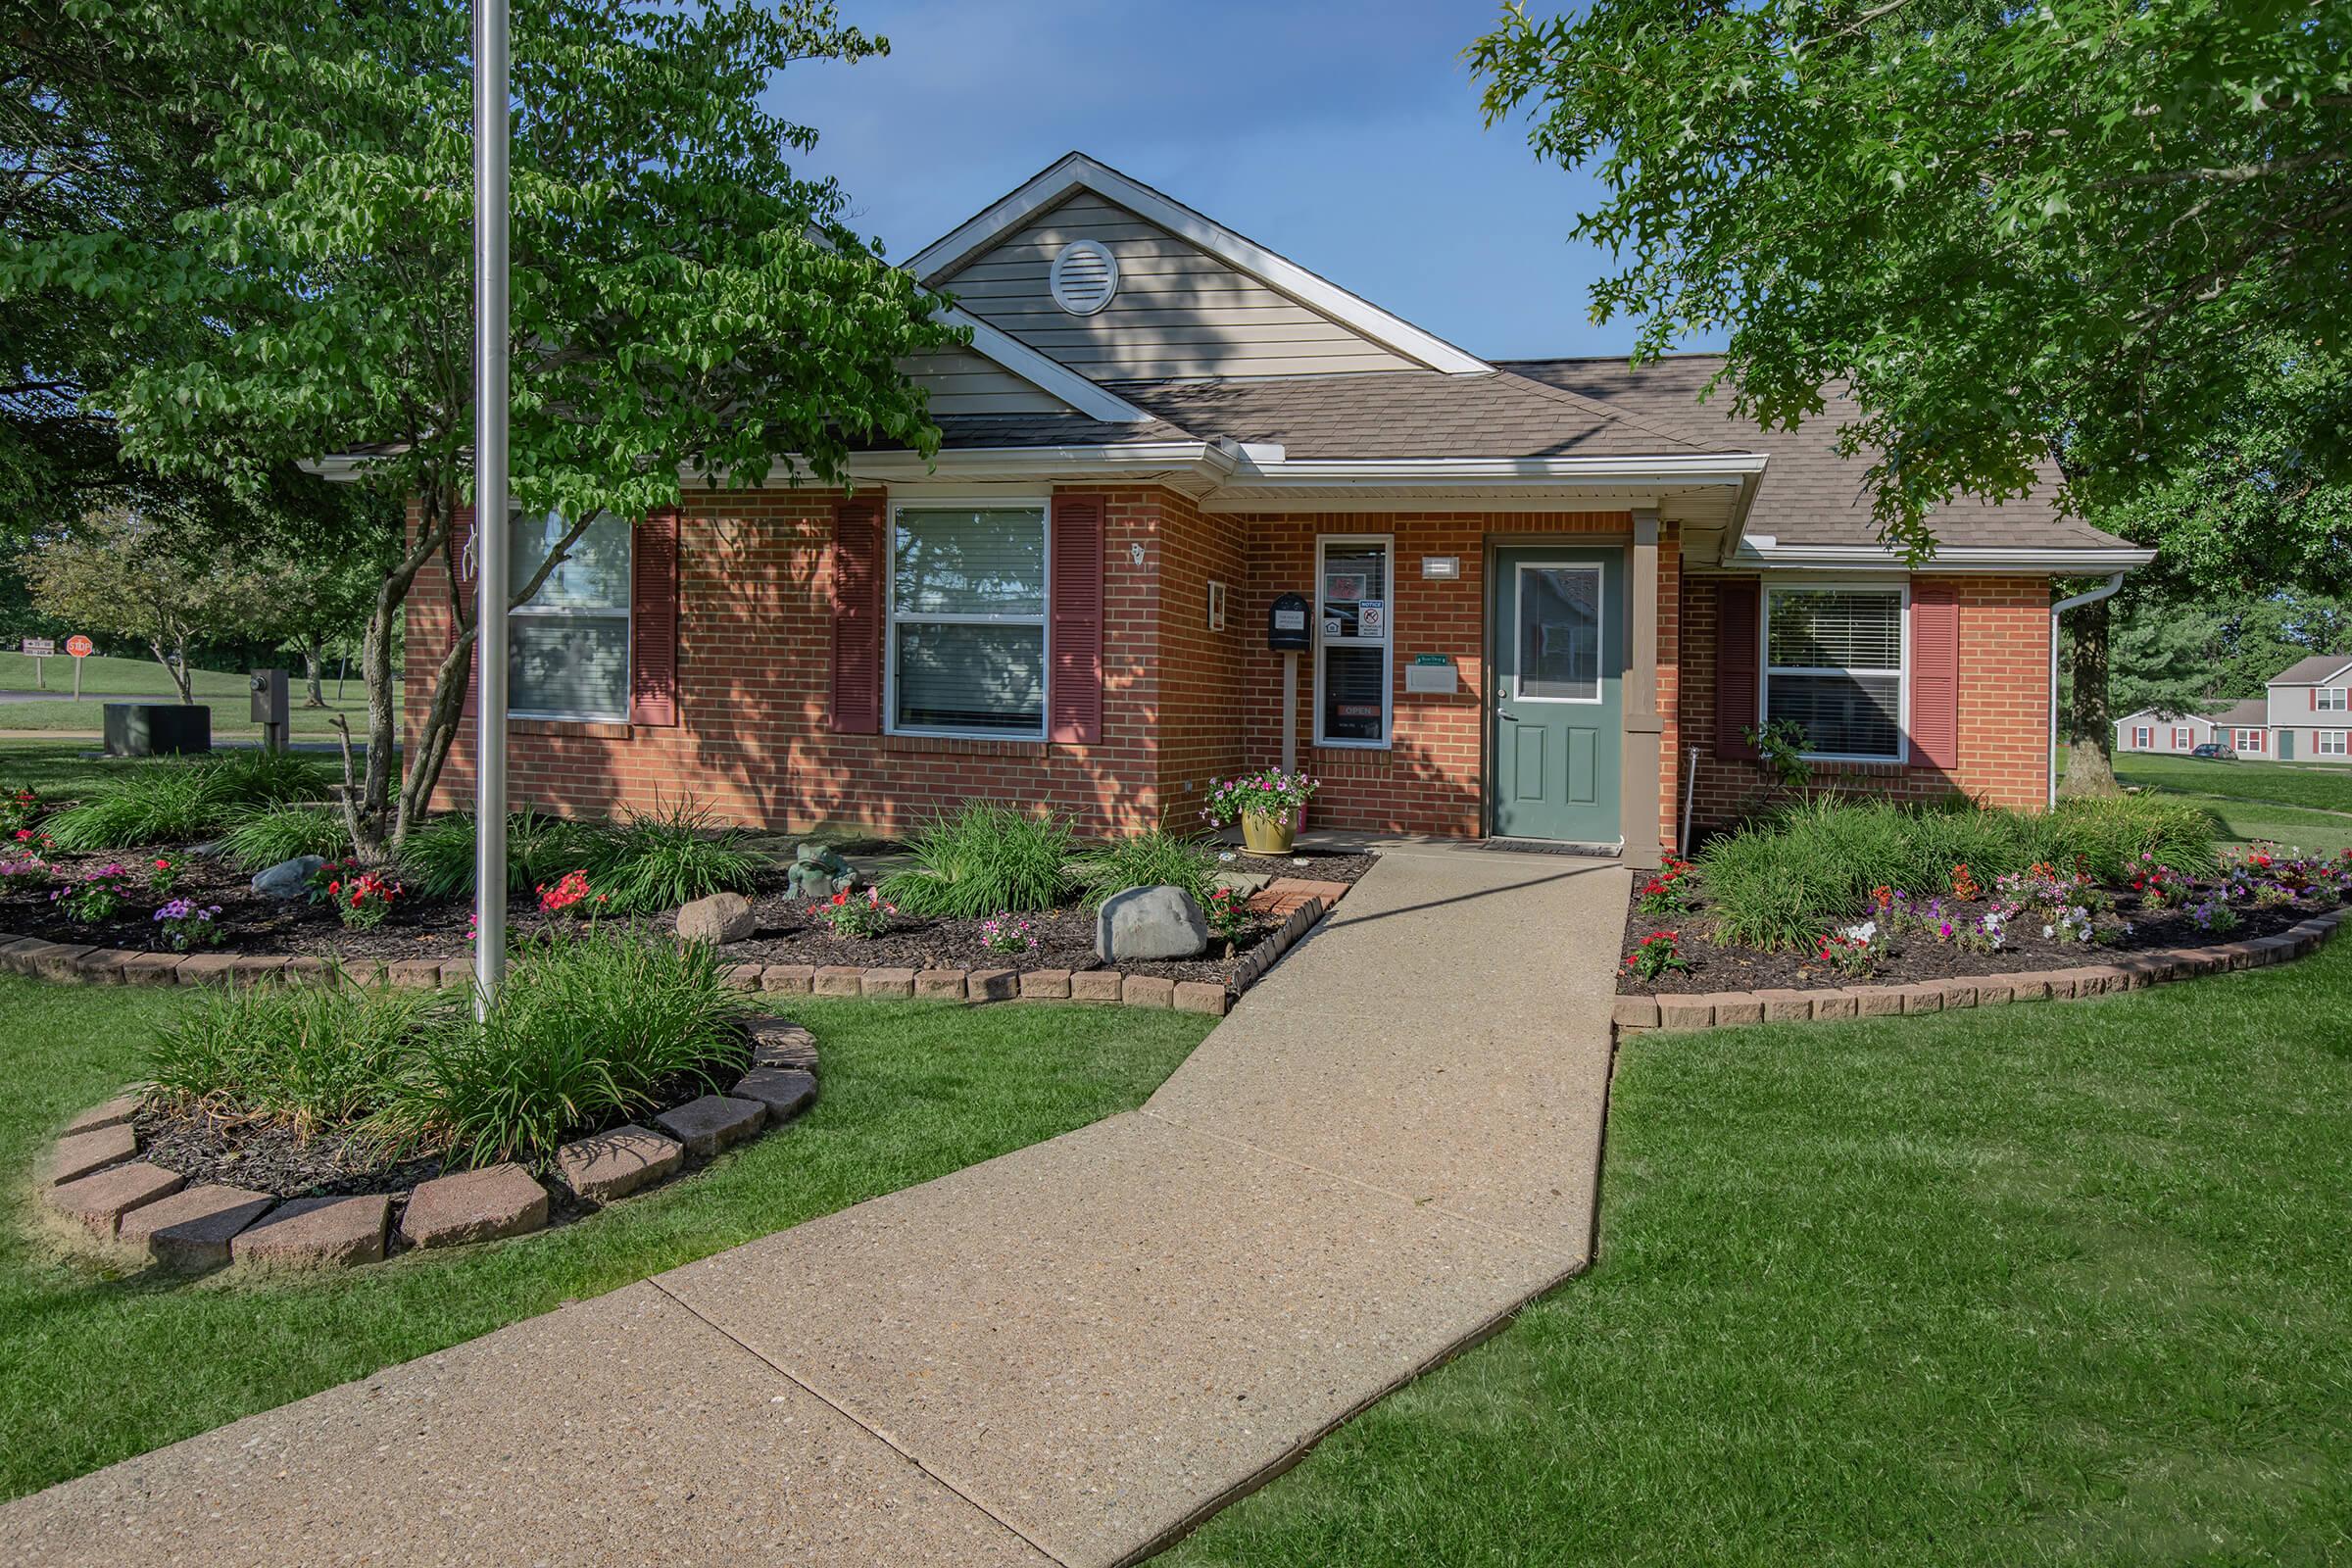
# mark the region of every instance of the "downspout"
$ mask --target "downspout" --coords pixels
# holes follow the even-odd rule
[[[2124,572],[2111,574],[2103,586],[2059,602],[2051,608],[2048,689],[2049,737],[2045,754],[2047,774],[2046,807],[2054,808],[2056,798],[2058,724],[2058,654],[2060,617],[2066,612],[2112,597],[2122,587]]]
[[[1689,752],[1689,764],[1686,781],[1686,793],[1677,847],[1677,856],[1688,858],[1690,851],[1690,825],[1695,787],[1695,777],[1701,754],[1700,747],[1692,746]]]

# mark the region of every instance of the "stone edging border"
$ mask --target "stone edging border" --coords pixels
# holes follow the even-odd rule
[[[142,1251],[160,1267],[190,1273],[222,1266],[330,1268],[382,1261],[395,1234],[409,1250],[434,1249],[530,1234],[548,1225],[553,1193],[520,1164],[512,1162],[437,1176],[409,1191],[397,1227],[392,1218],[394,1193],[286,1199],[213,1182],[190,1187],[180,1174],[142,1160],[132,1123],[142,1096],[132,1091],[80,1114],[62,1133],[38,1181],[46,1209],[104,1247]],[[563,1190],[601,1208],[713,1158],[720,1151],[796,1117],[816,1098],[816,1046],[808,1029],[771,1015],[748,1018],[749,1067],[728,1093],[703,1095],[651,1116],[652,1127],[628,1124],[563,1146],[554,1162]]]
[[[980,969],[742,963],[723,966],[726,982],[742,990],[790,995],[956,1001],[1069,1001],[1185,1010],[1222,1017],[1232,1004],[1323,916],[1328,903],[1322,896],[1310,896],[1292,906],[1286,918],[1249,955],[1229,985],[1099,970],[992,968]],[[306,984],[331,984],[337,966],[316,956],[161,954],[58,944],[0,933],[0,968],[54,981],[163,986],[279,980]],[[471,966],[462,960],[370,960],[343,966],[342,972],[366,984],[383,983],[402,988],[436,989],[468,981]]]
[[[2246,970],[2306,956],[2328,941],[2352,908],[2324,912],[2278,934],[2204,948],[2184,948],[2117,955],[2111,962],[2073,968],[1877,986],[1614,998],[1612,1020],[1617,1032],[1688,1031],[1760,1023],[1916,1014],[2016,1002],[2086,998],[2231,970]]]

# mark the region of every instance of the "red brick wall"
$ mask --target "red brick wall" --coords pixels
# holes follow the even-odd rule
[[[1813,782],[1827,788],[1925,801],[1961,793],[1987,805],[2027,809],[2044,808],[2048,781],[2048,582],[2040,578],[1952,577],[1959,605],[1959,750],[1956,769],[1887,763],[1816,763]],[[1694,833],[1748,813],[1760,804],[1769,783],[1761,765],[1715,757],[1713,738],[1718,576],[1686,578],[1681,598],[1681,724],[1690,744],[1701,748],[1693,812]]]
[[[510,753],[512,800],[562,813],[599,813],[693,796],[723,819],[799,830],[827,820],[896,830],[973,796],[1054,806],[1095,832],[1152,823],[1161,812],[1153,729],[1160,668],[1154,574],[1163,492],[1151,488],[1093,490],[1105,498],[1104,719],[1101,744],[1089,746],[834,734],[827,725],[832,617],[829,606],[833,494],[781,488],[690,495],[681,531],[678,652],[679,724],[669,727],[514,721]],[[436,566],[416,585],[408,626],[409,712],[420,716],[430,664],[451,634],[445,575]],[[443,809],[466,805],[473,788],[471,723],[467,722],[435,798]],[[1145,546],[1144,564],[1133,564],[1133,544]]]

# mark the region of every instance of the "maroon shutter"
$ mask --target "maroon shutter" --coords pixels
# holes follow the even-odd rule
[[[1100,495],[1056,495],[1051,507],[1051,671],[1048,697],[1050,737],[1056,744],[1091,745],[1101,741],[1102,701],[1103,505]]]
[[[630,723],[639,725],[672,726],[677,723],[677,645],[680,516],[675,510],[651,514],[633,529]]]
[[[880,730],[882,676],[883,507],[879,499],[858,498],[841,500],[835,508],[835,539],[832,582],[834,618],[831,681],[831,721],[834,731],[872,735]]]
[[[1948,581],[1916,581],[1913,586],[1911,612],[1911,721],[1912,762],[1950,772],[1958,766],[1959,612],[1955,585]]]
[[[1746,738],[1745,730],[1757,723],[1760,676],[1759,644],[1759,585],[1753,581],[1723,581],[1717,585],[1717,663],[1715,693],[1715,755],[1722,759],[1754,760],[1761,754]]]
[[[471,606],[476,592],[478,548],[468,548],[476,510],[470,506],[461,505],[454,509],[452,528],[453,557],[457,564],[452,626],[452,640],[462,634],[464,622],[458,605]],[[472,715],[478,711],[479,644],[477,640],[467,662],[462,714]]]
[[[2317,708],[2316,698],[2318,687],[2308,689],[2307,695],[2311,710],[2316,711]]]

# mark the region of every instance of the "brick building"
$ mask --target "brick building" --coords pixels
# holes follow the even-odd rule
[[[955,301],[974,345],[911,364],[947,440],[935,463],[882,451],[853,461],[854,491],[691,485],[674,514],[598,520],[513,624],[511,787],[515,801],[572,813],[693,796],[727,818],[790,828],[848,821],[893,831],[969,796],[1054,806],[1097,833],[1162,822],[1193,827],[1211,780],[1293,753],[1321,781],[1313,825],[1618,846],[1639,865],[1678,847],[1687,803],[1699,829],[1736,815],[1764,783],[1749,727],[1792,721],[1822,781],[1918,799],[1959,792],[1999,806],[2039,807],[2049,791],[2052,579],[2127,570],[2148,557],[2056,510],[2053,485],[2017,503],[1944,508],[1936,560],[1915,572],[1878,544],[1858,463],[1836,455],[1837,406],[1795,433],[1762,431],[1700,400],[1720,362],[1481,361],[1093,161],[1072,154],[912,260],[911,269]],[[413,595],[407,646],[414,714],[452,627],[448,584],[428,572]],[[514,518],[516,570],[535,568],[556,522]],[[444,805],[471,790],[470,733],[443,777]]]

